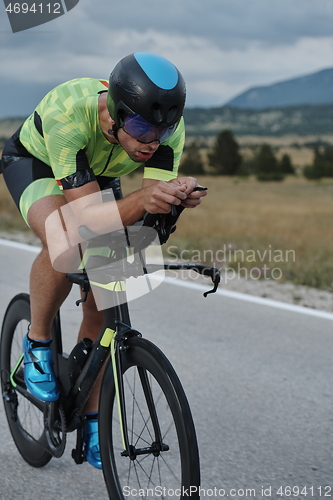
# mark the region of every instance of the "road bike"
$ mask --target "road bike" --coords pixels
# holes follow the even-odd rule
[[[39,400],[26,389],[23,373],[22,341],[30,322],[29,294],[20,293],[11,300],[4,317],[1,334],[0,349],[1,384],[5,411],[12,436],[18,450],[26,462],[34,467],[43,467],[54,457],[60,458],[66,448],[66,433],[76,431],[76,445],[71,455],[77,464],[84,463],[83,432],[85,420],[82,411],[98,377],[104,371],[99,404],[99,435],[104,478],[109,497],[116,500],[130,497],[130,491],[144,491],[146,496],[166,498],[199,498],[200,472],[198,445],[190,407],[180,381],[171,364],[159,348],[132,327],[124,283],[130,277],[146,276],[158,270],[191,270],[211,278],[215,287],[203,295],[216,291],[220,278],[218,269],[195,264],[148,264],[145,259],[145,253],[157,229],[161,242],[165,236],[161,217],[154,216],[154,224],[146,217],[142,226],[130,228],[100,237],[84,227],[79,229],[88,243],[88,249],[92,254],[98,248],[108,248],[108,256],[91,255],[83,269],[67,274],[67,278],[80,287],[82,295],[77,305],[84,301],[92,289],[101,289],[106,296],[112,295],[112,306],[104,308],[104,324],[95,343],[88,339],[81,340],[68,355],[63,351],[61,331],[60,310],[55,317],[52,328],[54,367],[61,394],[59,400],[51,403]]]

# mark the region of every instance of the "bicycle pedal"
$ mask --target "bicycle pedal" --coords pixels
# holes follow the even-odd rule
[[[73,449],[71,455],[76,464],[80,465],[86,461],[86,459],[84,455],[82,450],[78,450],[77,448]]]

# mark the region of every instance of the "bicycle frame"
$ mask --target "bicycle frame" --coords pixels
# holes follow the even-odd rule
[[[140,377],[155,433],[155,443],[153,448],[134,449],[129,444],[124,395],[121,361],[120,353],[122,349],[126,349],[126,339],[135,336],[141,337],[141,333],[131,327],[130,315],[127,302],[124,298],[126,291],[116,292],[110,290],[110,293],[118,295],[121,300],[113,307],[104,310],[104,323],[88,359],[70,394],[74,398],[71,406],[72,410],[68,423],[68,431],[77,426],[77,418],[79,418],[84,405],[110,353],[111,355],[121,435],[124,450],[122,455],[134,458],[139,454],[160,452],[167,449],[163,443],[158,421],[155,411],[151,392],[145,371],[138,372]],[[205,296],[216,291],[220,277],[218,269],[194,264],[152,264],[144,267],[144,273],[148,274],[161,269],[170,270],[193,270],[201,274],[211,277],[215,287],[203,295]],[[84,279],[82,274],[73,273],[66,276],[71,282],[80,284],[82,292],[88,293],[89,288],[89,281],[87,275]],[[137,262],[129,265],[136,266]],[[94,286],[98,286],[98,283],[94,282]]]
[[[57,313],[52,326],[54,367],[59,383],[61,395],[59,400],[53,403],[46,403],[37,399],[24,388],[15,384],[15,375],[22,363],[23,355],[19,359],[10,375],[11,383],[45,415],[49,415],[53,424],[59,414],[59,403],[66,422],[65,433],[78,429],[77,447],[72,456],[77,463],[82,463],[82,411],[89,396],[110,355],[112,363],[116,397],[123,448],[122,455],[133,459],[138,455],[150,453],[158,454],[168,449],[167,445],[163,445],[161,433],[146,372],[139,368],[139,375],[155,435],[153,446],[139,449],[135,449],[130,443],[128,432],[121,361],[121,351],[126,349],[126,340],[131,337],[141,337],[141,333],[132,329],[126,294],[120,285],[120,291],[114,291],[114,287],[109,287],[102,283],[89,281],[87,273],[84,268],[82,272],[66,274],[69,281],[79,285],[81,290],[84,294],[84,298],[77,301],[77,305],[85,300],[92,286],[102,288],[116,300],[113,306],[103,310],[104,320],[103,325],[82,369],[75,381],[71,381],[69,372],[68,357],[63,352],[60,316],[60,312]],[[203,296],[216,291],[220,278],[219,270],[201,265],[193,264],[145,264],[144,249],[136,253],[133,263],[126,260],[125,269],[111,262],[98,267],[93,270],[107,270],[112,283],[119,282],[128,277],[148,274],[162,269],[169,270],[194,270],[200,274],[211,277],[215,287]],[[119,249],[120,258],[127,257],[127,249]],[[100,241],[98,237],[92,243],[92,247],[97,246]]]

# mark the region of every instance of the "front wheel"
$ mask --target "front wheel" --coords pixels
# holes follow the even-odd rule
[[[1,387],[6,415],[11,433],[18,450],[24,459],[32,466],[41,467],[47,464],[53,456],[47,451],[47,442],[44,429],[44,403],[31,397],[27,392],[24,380],[23,371],[22,341],[27,332],[30,321],[30,303],[28,294],[19,294],[12,300],[7,309],[2,326],[0,346]]]
[[[101,392],[99,412],[99,426],[102,464],[104,476],[110,498],[116,500],[140,496],[144,498],[180,499],[189,497],[198,499],[200,481],[199,458],[196,434],[190,409],[182,386],[172,366],[162,352],[152,342],[139,338],[131,338],[126,341],[126,350],[121,350],[121,360],[123,376],[128,433],[130,448],[134,451],[131,458],[124,451],[121,435],[114,381],[111,363],[106,371]],[[163,451],[153,451],[156,446],[156,427],[159,428],[163,444]],[[147,390],[153,397],[153,409],[147,403]]]

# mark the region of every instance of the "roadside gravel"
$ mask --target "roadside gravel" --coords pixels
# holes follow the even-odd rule
[[[225,289],[288,303],[316,309],[329,312],[333,312],[333,293],[327,291],[294,284],[289,282],[283,283],[279,283],[273,280],[260,280],[246,279],[224,274],[222,280],[220,287]],[[40,246],[39,239],[32,234],[19,232],[8,232],[0,231],[0,238],[11,240],[31,245]],[[198,276],[194,281],[207,284],[207,280]],[[192,279],[187,273],[183,273],[182,277],[186,279]]]

